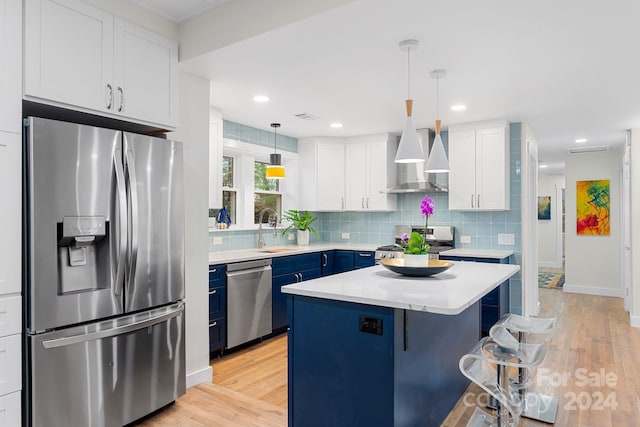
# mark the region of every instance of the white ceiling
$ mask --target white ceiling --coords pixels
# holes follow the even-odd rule
[[[434,126],[436,82],[427,76],[432,69],[446,69],[448,75],[440,81],[440,115],[444,128],[452,124],[499,118],[529,123],[539,142],[539,159],[551,165],[543,173],[552,173],[563,164],[566,149],[579,137],[589,138],[585,145],[622,144],[626,129],[640,126],[640,57],[638,53],[640,2],[629,0],[548,0],[526,1],[502,0],[357,0],[346,5],[182,63],[184,69],[208,77],[212,82],[212,104],[220,109],[226,119],[268,130],[271,122],[282,122],[281,133],[296,137],[331,135],[354,135],[381,132],[400,132],[405,122],[404,100],[407,95],[407,54],[398,48],[398,41],[410,38],[419,40],[420,48],[411,54],[411,94],[414,101],[414,120],[418,128]],[[251,98],[258,93],[270,95],[269,104],[256,104]],[[304,112],[320,117],[315,121],[300,120],[293,115]],[[449,106],[460,102],[469,106],[465,112],[451,112]],[[345,126],[335,131],[328,126],[334,120]]]
[[[151,10],[175,22],[179,23],[183,21],[229,0],[130,0],[141,6]]]

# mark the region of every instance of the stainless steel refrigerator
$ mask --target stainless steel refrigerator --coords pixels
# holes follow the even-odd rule
[[[184,270],[184,215],[181,143],[113,130],[31,117],[25,120],[24,137],[24,261],[25,329],[25,417],[29,426],[123,426],[167,404],[185,393]]]

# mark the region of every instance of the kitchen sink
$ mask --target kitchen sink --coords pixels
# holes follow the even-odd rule
[[[273,253],[292,252],[296,250],[297,249],[291,248],[271,248],[267,249],[263,249],[259,251],[262,252],[269,253]]]

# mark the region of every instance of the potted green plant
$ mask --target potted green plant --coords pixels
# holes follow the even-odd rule
[[[309,232],[311,232],[318,238],[320,237],[314,227],[313,229],[312,223],[316,221],[318,218],[307,211],[289,210],[284,212],[283,218],[290,223],[282,232],[283,237],[287,232],[293,228],[297,229],[297,245],[309,245]]]

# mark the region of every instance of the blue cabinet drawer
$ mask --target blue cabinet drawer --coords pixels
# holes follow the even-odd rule
[[[354,269],[356,269],[373,266],[375,265],[375,253],[368,251],[354,251]]]
[[[217,318],[226,316],[226,287],[217,287],[219,288],[209,289],[209,320],[211,321]]]
[[[222,349],[226,346],[226,318],[219,318],[209,322],[209,346],[210,352],[213,352]]]
[[[226,283],[226,278],[225,271],[226,269],[224,265],[215,265],[209,267],[209,289],[212,289],[218,287],[224,286]]]
[[[308,270],[319,269],[321,268],[321,254],[318,252],[314,253],[297,255],[278,257],[272,258],[272,275],[276,276],[284,274]]]
[[[482,304],[485,305],[499,305],[500,301],[500,287],[497,287],[482,298]]]

